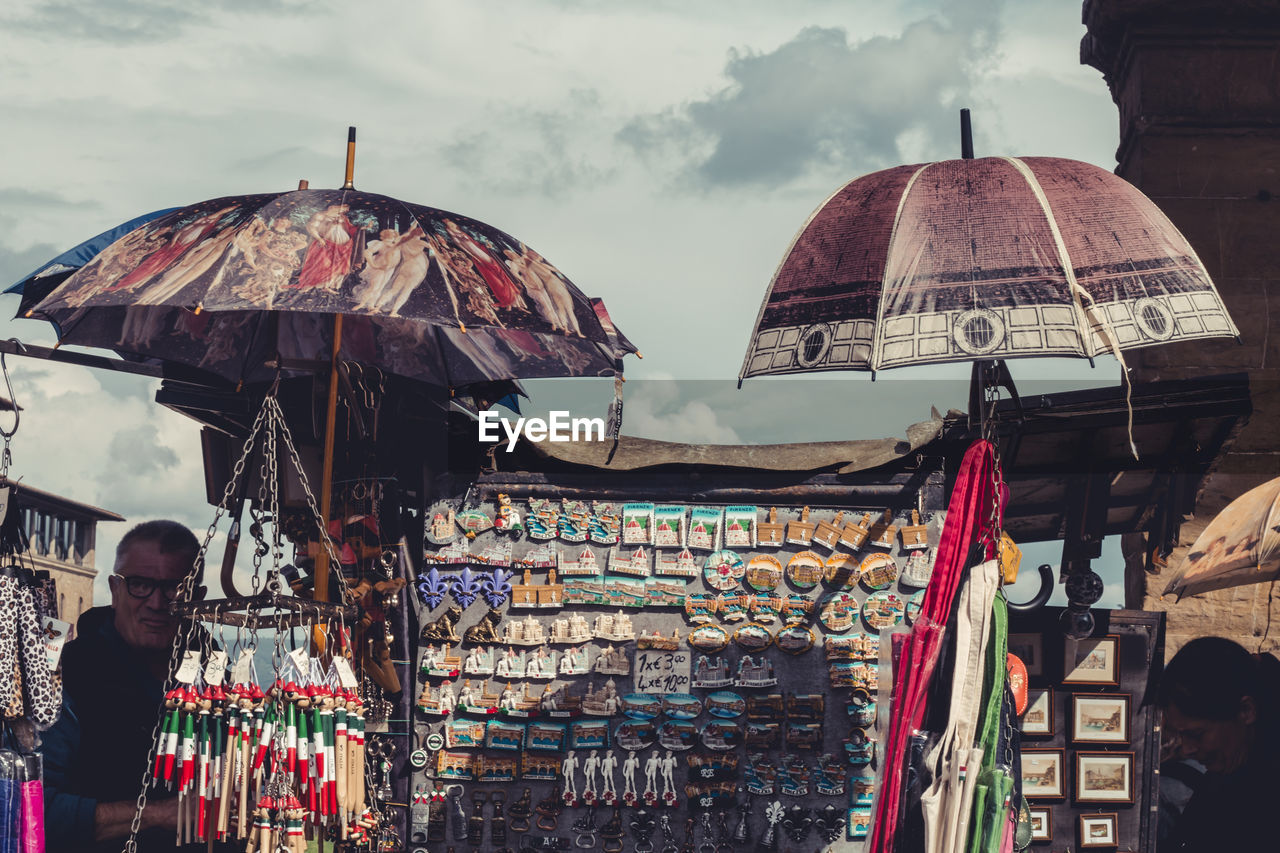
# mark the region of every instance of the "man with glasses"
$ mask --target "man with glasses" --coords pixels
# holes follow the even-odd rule
[[[195,560],[200,545],[190,530],[176,521],[158,520],[136,525],[120,540],[110,581],[111,606],[88,609],[78,620],[76,639],[66,646],[62,659],[64,706],[60,720],[43,735],[47,842],[49,851],[118,851],[129,834],[157,717],[163,700],[164,681],[179,622],[168,609]],[[178,805],[173,793],[161,789],[150,789],[140,825],[138,851],[173,850]],[[203,598],[204,587],[194,587],[193,598]]]

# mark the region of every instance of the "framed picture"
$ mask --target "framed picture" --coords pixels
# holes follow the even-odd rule
[[[1133,752],[1076,752],[1075,795],[1076,802],[1087,803],[1093,802],[1106,803],[1132,803],[1134,798],[1133,781]]]
[[[1064,764],[1064,753],[1062,749],[1050,750],[1024,749],[1021,753],[1021,766],[1024,796],[1028,798],[1061,798],[1065,797]]]
[[[1072,714],[1071,737],[1074,742],[1082,743],[1128,744],[1130,740],[1130,696],[1126,694],[1082,694],[1072,695]]]
[[[1048,806],[1029,806],[1028,810],[1032,843],[1042,843],[1052,841],[1052,809]]]
[[[1054,721],[1054,696],[1051,688],[1030,688],[1028,692],[1028,701],[1026,710],[1021,719],[1021,730],[1023,735],[1029,737],[1043,737],[1052,736],[1055,730]]]
[[[1029,677],[1040,676],[1044,674],[1043,658],[1043,639],[1040,633],[1009,633],[1007,640],[1007,652],[1015,655],[1024,663]]]
[[[1088,638],[1076,641],[1067,641],[1064,645],[1064,684],[1117,685],[1119,669],[1118,664],[1118,636],[1112,635],[1099,638]]]
[[[1079,816],[1079,845],[1082,849],[1087,848],[1115,848],[1118,844],[1118,813],[1099,813],[1097,814],[1083,814]]]

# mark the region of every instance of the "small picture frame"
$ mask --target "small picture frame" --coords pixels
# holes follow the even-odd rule
[[[1007,640],[1007,651],[1020,659],[1025,666],[1029,677],[1043,676],[1044,672],[1043,657],[1043,635],[1039,633],[1009,633]]]
[[[1104,637],[1083,639],[1075,641],[1068,640],[1064,645],[1064,674],[1062,682],[1066,684],[1101,685],[1118,685],[1119,681],[1118,647],[1120,638],[1114,634]]]
[[[1065,772],[1064,751],[1060,749],[1023,749],[1021,753],[1021,771],[1023,783],[1023,795],[1029,799],[1057,799],[1065,797]]]
[[[1054,694],[1052,688],[1031,688],[1027,690],[1028,696],[1027,708],[1021,718],[1021,731],[1024,737],[1050,737],[1055,733],[1054,716]]]
[[[1118,844],[1118,813],[1113,813],[1079,814],[1079,847],[1083,849],[1093,849],[1116,848]]]
[[[1053,837],[1052,826],[1052,807],[1037,805],[1028,807],[1030,830],[1032,843],[1044,843],[1051,842]]]
[[[1071,735],[1072,741],[1077,743],[1128,744],[1130,740],[1130,696],[1126,694],[1107,694],[1080,693],[1072,695],[1072,712]]]
[[[1132,803],[1134,799],[1133,770],[1133,752],[1089,752],[1077,751],[1076,756],[1075,779],[1075,800],[1079,803]]]

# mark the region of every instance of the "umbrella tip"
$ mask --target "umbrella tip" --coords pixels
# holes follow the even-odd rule
[[[643,354],[637,350],[635,354],[637,358],[642,360],[643,358]]]
[[[972,132],[970,110],[967,108],[962,108],[960,112],[961,132],[961,155],[962,159],[974,159]]]
[[[463,334],[466,334],[467,332],[465,325],[465,324],[460,323],[460,329]]]
[[[298,185],[297,189],[300,191],[307,190],[309,187],[309,181],[306,179],[301,179],[298,181]]]
[[[24,313],[24,317],[29,318],[31,318],[33,313],[33,309],[29,309]]]

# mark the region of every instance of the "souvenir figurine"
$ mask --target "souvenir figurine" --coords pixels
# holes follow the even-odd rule
[[[572,808],[577,806],[578,798],[575,777],[579,763],[577,752],[570,751],[561,763],[561,778],[563,783],[562,800],[565,806]]]
[[[463,665],[463,671],[468,674],[483,675],[493,675],[495,668],[495,660],[493,647],[488,646],[475,646],[468,652]]]
[[[760,848],[767,851],[777,850],[778,828],[784,817],[784,810],[780,802],[776,800],[766,808],[765,813],[767,828],[761,839]]]
[[[675,790],[674,774],[676,759],[672,750],[666,750],[660,764],[662,780],[662,802],[667,807],[675,807],[677,800]]]
[[[592,625],[592,633],[598,638],[618,642],[623,642],[635,639],[635,633],[630,616],[620,610],[615,614],[602,613],[596,616]]]
[[[623,802],[626,806],[633,807],[638,803],[635,774],[639,764],[638,754],[634,751],[629,751],[623,763],[623,777],[624,781]]]
[[[583,762],[584,779],[582,799],[584,804],[589,807],[593,806],[598,802],[597,783],[597,775],[599,771],[601,760],[596,749],[591,749]]]
[[[614,774],[618,764],[616,754],[611,750],[606,750],[600,761],[599,769],[601,774],[602,786],[601,798],[604,803],[611,806],[616,805],[618,799]]]
[[[438,617],[423,628],[420,637],[421,642],[455,644],[461,641],[455,630],[458,621],[462,615],[462,609],[456,606],[450,606]]]
[[[839,542],[842,531],[842,523],[845,513],[842,511],[837,513],[833,521],[820,520],[817,524],[812,537],[812,542],[825,548],[830,551],[835,549]]]
[[[502,611],[491,608],[478,622],[464,631],[462,644],[469,644],[486,645],[500,642],[497,626],[501,623],[503,616]]]
[[[630,660],[624,648],[610,645],[604,648],[601,654],[596,660],[594,666],[594,671],[601,674],[618,675],[630,675]]]
[[[642,797],[646,805],[654,808],[658,803],[658,791],[657,784],[658,772],[661,765],[661,758],[656,750],[650,754],[645,763],[644,769],[645,775],[645,786]]]
[[[519,534],[524,529],[518,512],[514,509],[508,495],[499,493],[497,497],[498,504],[496,516],[493,522],[494,528],[501,532]]]

